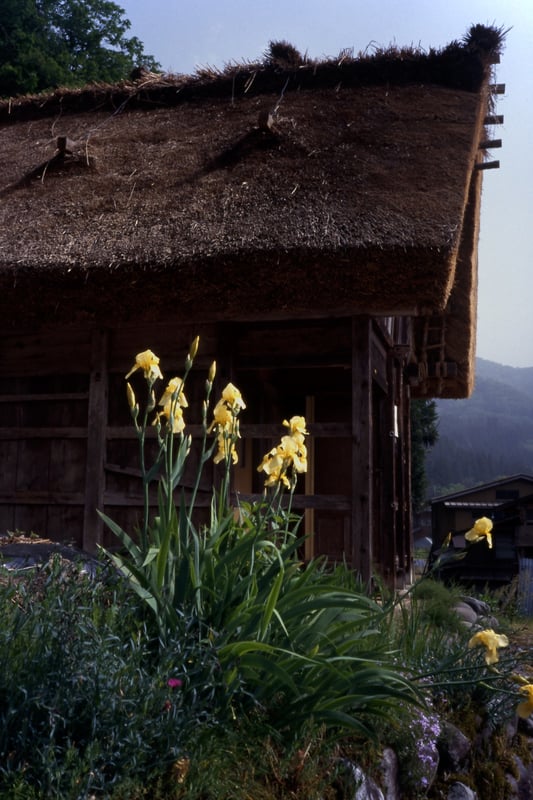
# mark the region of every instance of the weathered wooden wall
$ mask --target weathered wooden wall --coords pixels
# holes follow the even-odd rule
[[[36,332],[4,332],[2,339],[2,377],[0,381],[0,530],[30,530],[56,540],[70,540],[92,552],[99,542],[112,547],[114,538],[105,529],[96,511],[101,509],[129,531],[141,520],[142,502],[137,439],[126,402],[124,374],[131,368],[136,353],[149,348],[159,355],[165,379],[181,374],[191,340],[199,333],[201,346],[186,390],[188,431],[199,437],[205,378],[212,359],[217,361],[215,396],[230,379],[240,387],[248,405],[241,417],[241,456],[234,483],[243,496],[254,497],[262,492],[262,479],[256,468],[264,453],[283,435],[282,420],[296,414],[305,414],[309,421],[311,464],[310,474],[300,480],[294,507],[306,512],[306,527],[315,534],[307,548],[307,555],[323,553],[335,559],[344,558],[366,577],[377,567],[392,581],[409,568],[410,548],[407,473],[407,391],[402,382],[402,366],[383,327],[369,318],[263,323],[180,325],[172,322],[114,327],[77,326],[49,328]],[[198,501],[207,507],[216,469],[210,466],[204,476]],[[192,486],[196,469],[194,453],[183,483]],[[138,372],[131,379],[138,394],[145,385]]]

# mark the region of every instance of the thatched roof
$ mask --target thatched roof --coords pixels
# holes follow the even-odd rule
[[[21,310],[28,325],[49,319],[126,320],[178,314],[180,318],[233,319],[314,316],[352,313],[421,315],[451,313],[448,337],[457,329],[458,352],[452,354],[464,373],[451,393],[463,393],[470,388],[475,322],[476,247],[481,172],[475,168],[483,159],[484,118],[488,110],[491,53],[455,43],[440,53],[389,52],[368,58],[310,63],[233,65],[221,73],[191,77],[150,75],[116,86],[98,86],[0,102],[0,309],[4,324],[17,323]]]

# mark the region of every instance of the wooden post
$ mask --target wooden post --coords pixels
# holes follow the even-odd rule
[[[396,467],[397,483],[396,540],[396,546],[397,568],[395,577],[396,583],[396,588],[404,588],[406,584],[411,582],[412,572],[412,531],[411,508],[411,446],[410,401],[409,384],[404,381],[403,371],[399,366],[396,377],[397,383],[397,394],[399,401],[399,436],[397,444],[397,463]]]
[[[411,457],[411,397],[409,383],[402,384],[403,408],[403,431],[402,440],[403,506],[402,525],[403,547],[405,567],[405,583],[411,583],[413,578],[413,558],[414,552],[411,484],[412,486]]]
[[[314,545],[315,525],[315,511],[311,508],[307,508],[304,513],[304,532],[306,536],[304,547],[304,555],[306,560],[312,559],[315,555]],[[308,467],[305,477],[305,495],[314,495],[315,491],[315,441],[313,436],[307,440]],[[307,424],[315,422],[315,396],[307,396],[305,414]]]
[[[397,512],[399,499],[398,472],[398,410],[397,379],[398,365],[390,351],[387,356],[387,382],[388,386],[386,401],[387,417],[386,424],[387,430],[383,432],[385,439],[381,445],[384,449],[383,473],[385,486],[382,492],[383,506],[380,511],[383,542],[382,552],[383,558],[382,570],[391,590],[396,588],[396,566],[398,554],[397,549],[398,534],[397,529]]]
[[[66,154],[72,154],[75,147],[75,143],[65,136],[57,136],[57,146],[58,154],[63,156]]]
[[[358,572],[362,580],[369,581],[372,575],[372,472],[373,468],[372,449],[372,413],[371,398],[372,384],[370,358],[370,319],[366,317],[352,317],[352,499],[351,522],[351,558],[352,568]]]
[[[95,553],[103,538],[103,523],[96,510],[104,511],[104,501],[105,479],[104,469],[106,446],[108,379],[107,368],[107,332],[103,330],[94,330],[92,340],[91,367],[88,406],[88,427],[84,517],[82,546],[85,551]]]

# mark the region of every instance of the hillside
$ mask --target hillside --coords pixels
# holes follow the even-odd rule
[[[429,498],[517,473],[533,474],[533,368],[514,368],[483,359],[476,359],[476,386],[471,397],[465,400],[437,400],[439,419],[439,442],[428,454],[427,467]]]

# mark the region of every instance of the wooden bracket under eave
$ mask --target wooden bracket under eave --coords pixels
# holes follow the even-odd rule
[[[58,154],[63,154],[61,155],[69,154],[69,155],[73,153],[74,149],[76,149],[76,143],[71,140],[65,136],[58,136],[56,141]]]
[[[498,125],[504,123],[504,115],[487,115],[484,119],[484,125]]]
[[[474,169],[481,170],[496,169],[500,167],[500,162],[497,160],[493,161],[487,162],[479,162],[474,165]]]

